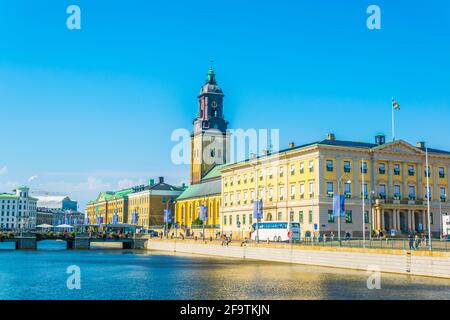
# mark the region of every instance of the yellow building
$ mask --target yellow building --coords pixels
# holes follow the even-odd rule
[[[146,228],[159,227],[164,226],[164,210],[170,210],[174,214],[175,206],[175,199],[185,190],[182,188],[176,187],[165,183],[163,177],[159,177],[159,183],[155,184],[151,183],[148,185],[133,193],[128,196],[128,223],[132,224],[132,214],[137,212],[138,220],[137,224]]]
[[[147,186],[138,186],[122,190],[115,192],[111,191],[101,192],[96,200],[89,202],[86,208],[87,216],[90,224],[133,224],[142,227],[163,226],[163,213],[165,208],[174,211],[174,201],[183,191],[185,187],[175,187],[165,183],[163,177],[159,177],[159,182],[155,184],[152,178]],[[132,221],[133,212],[138,214],[138,221]]]
[[[251,231],[253,204],[254,199],[263,199],[264,221],[288,221],[290,213],[290,219],[300,223],[302,236],[309,236],[312,232],[326,234],[338,234],[337,218],[333,217],[333,195],[339,193],[346,196],[346,216],[341,218],[341,233],[349,232],[354,236],[362,236],[363,224],[363,200],[365,205],[365,229],[367,234],[372,230],[389,232],[393,230],[403,233],[428,230],[426,195],[425,144],[420,142],[417,147],[400,140],[386,144],[383,136],[376,136],[376,143],[362,143],[336,140],[332,133],[325,140],[288,149],[280,152],[230,165],[222,169],[222,198],[223,206],[221,220],[224,230],[245,236]],[[450,169],[450,152],[429,149],[431,197],[431,231],[438,235],[440,228],[440,218],[441,206],[446,213],[450,208],[447,197],[450,180],[448,173]]]

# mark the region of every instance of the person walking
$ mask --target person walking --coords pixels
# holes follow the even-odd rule
[[[415,237],[415,248],[417,251],[420,247],[420,241],[421,241],[419,236],[416,234]]]
[[[408,237],[409,244],[409,248],[410,250],[414,250],[415,249],[414,246],[414,238],[412,234],[409,234]]]

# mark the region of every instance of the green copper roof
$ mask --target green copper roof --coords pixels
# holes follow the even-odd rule
[[[222,173],[219,171],[227,166],[227,164],[223,164],[221,165],[217,165],[212,168],[202,179],[203,180],[207,180],[220,177]]]
[[[177,201],[182,200],[193,198],[210,196],[215,195],[220,195],[221,191],[221,180],[219,179],[220,180],[216,180],[204,182],[197,184],[192,185],[187,188],[177,199]]]
[[[14,195],[16,194],[0,193],[0,199],[4,200],[5,199],[18,199],[18,196]]]

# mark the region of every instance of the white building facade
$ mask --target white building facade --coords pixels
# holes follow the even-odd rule
[[[37,199],[30,196],[29,193],[29,189],[25,186],[20,186],[11,193],[0,193],[0,230],[24,230],[33,229],[36,227],[37,205]]]

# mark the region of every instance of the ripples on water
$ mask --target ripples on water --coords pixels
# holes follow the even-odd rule
[[[366,284],[369,275],[365,272],[306,266],[178,254],[124,250],[109,250],[101,249],[85,251],[66,251],[64,242],[47,241],[39,243],[38,251],[0,250],[0,299],[192,299],[197,300],[214,299],[450,299],[450,280],[382,274],[382,290],[368,290]],[[78,265],[81,269],[81,290],[69,290],[66,285],[67,277],[66,270],[69,265]],[[6,249],[9,244],[1,243],[0,248]]]

